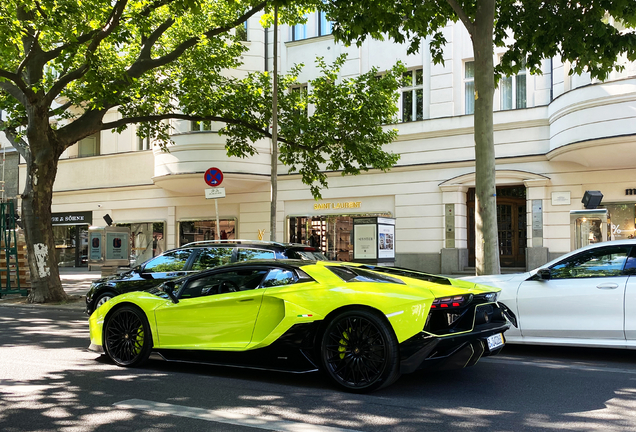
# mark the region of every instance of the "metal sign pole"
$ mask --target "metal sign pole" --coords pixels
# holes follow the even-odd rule
[[[216,237],[219,241],[220,239],[220,229],[219,218],[218,203],[218,199],[214,199],[215,204],[216,218]]]

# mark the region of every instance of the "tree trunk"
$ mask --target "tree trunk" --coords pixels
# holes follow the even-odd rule
[[[273,55],[274,59],[273,64],[273,95],[272,118],[272,142],[271,165],[271,196],[270,219],[270,241],[277,241],[277,191],[278,145],[278,103],[277,99],[278,85],[278,67],[277,63],[278,57],[278,7],[274,6],[274,40]]]
[[[27,300],[32,303],[38,303],[57,302],[66,300],[67,296],[62,287],[59,275],[51,217],[52,192],[57,170],[58,156],[54,148],[47,124],[40,127],[30,125],[28,133],[29,143],[31,150],[30,157],[27,157],[27,174],[25,187],[22,197],[22,217],[24,225],[31,278],[31,290]],[[48,123],[48,116],[43,117]]]
[[[471,36],[475,60],[475,112],[474,116],[476,172],[475,226],[475,245],[476,271],[477,275],[500,273],[496,199],[495,158],[493,127],[494,69],[493,58],[494,54],[493,45],[493,27],[495,4],[495,0],[478,0],[475,18],[474,32]]]

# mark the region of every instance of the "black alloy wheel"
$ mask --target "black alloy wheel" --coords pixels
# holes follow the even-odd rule
[[[130,367],[141,365],[148,359],[152,346],[152,338],[150,328],[147,320],[143,312],[136,307],[126,305],[117,309],[108,317],[104,327],[104,344],[105,352],[112,361],[119,366]]]
[[[371,312],[363,310],[357,310],[341,313],[329,322],[323,335],[321,346],[321,359],[324,370],[335,383],[346,390],[354,392],[370,392],[389,385],[399,377],[399,359],[398,344],[392,329],[380,318]]]

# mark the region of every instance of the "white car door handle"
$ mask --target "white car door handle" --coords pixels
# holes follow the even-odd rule
[[[597,286],[598,289],[614,289],[618,288],[618,284],[612,283],[605,283]]]

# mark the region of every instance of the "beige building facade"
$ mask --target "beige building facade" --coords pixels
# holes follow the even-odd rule
[[[474,266],[474,198],[475,172],[472,107],[472,54],[469,36],[461,24],[449,24],[446,31],[445,65],[433,65],[425,43],[418,55],[406,55],[406,48],[389,42],[367,41],[359,48],[336,45],[320,15],[314,14],[305,26],[281,27],[280,67],[283,72],[299,62],[306,65],[300,79],[304,83],[315,77],[314,58],[321,55],[328,61],[345,52],[349,55],[342,76],[354,76],[376,67],[382,72],[401,59],[409,70],[399,97],[400,122],[389,126],[399,129],[398,139],[386,149],[401,155],[399,163],[388,173],[368,172],[354,177],[331,173],[322,200],[316,201],[297,175],[287,174],[284,166],[279,166],[277,240],[319,244],[332,260],[351,260],[353,216],[382,216],[395,218],[396,265],[438,273],[459,273]],[[496,93],[494,119],[499,232],[502,266],[518,269],[533,268],[571,250],[570,211],[583,209],[582,198],[586,190],[600,190],[611,220],[607,226],[610,238],[633,237],[636,202],[636,65],[629,63],[605,82],[594,82],[584,76],[569,76],[569,66],[555,59],[543,63],[543,76],[522,74],[504,79]],[[134,127],[118,135],[107,130],[68,149],[60,162],[52,203],[62,265],[85,265],[84,234],[90,225],[103,227],[106,214],[115,222],[131,226],[134,258],[138,263],[165,250],[191,242],[219,237],[248,239],[269,238],[270,180],[270,140],[255,143],[260,154],[244,160],[225,155],[225,142],[212,125],[176,121],[169,154],[136,137]],[[248,24],[249,53],[242,71],[272,69],[272,30],[264,31],[256,18]],[[214,201],[205,198],[204,172],[213,166],[223,171],[226,197],[218,200],[220,223],[217,227]],[[24,185],[25,167],[20,165],[20,185]]]

